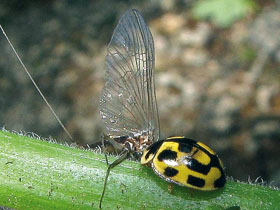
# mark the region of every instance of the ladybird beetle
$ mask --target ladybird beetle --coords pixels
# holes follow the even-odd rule
[[[149,146],[144,152],[141,159],[141,165],[150,165],[156,174],[168,182],[201,190],[208,191],[223,187],[226,182],[226,180],[222,162],[218,157],[214,151],[204,144],[184,137],[171,137],[164,140],[158,141]]]

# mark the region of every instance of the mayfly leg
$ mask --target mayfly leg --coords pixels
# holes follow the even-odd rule
[[[99,209],[101,209],[102,203],[103,198],[105,193],[107,183],[110,172],[111,168],[112,169],[119,164],[129,157],[130,152],[127,150],[125,150],[118,159],[113,162],[114,163],[109,164],[107,170],[104,182],[103,190],[101,196],[99,203]]]
[[[103,134],[102,135],[101,139],[102,137],[102,145],[103,151],[105,156],[106,164],[109,165],[109,163],[107,155],[107,151],[105,145],[105,136],[107,135]]]

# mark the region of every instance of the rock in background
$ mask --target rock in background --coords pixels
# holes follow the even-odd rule
[[[205,142],[216,151],[224,162],[227,174],[237,179],[247,180],[249,175],[253,180],[260,176],[269,183],[274,180],[273,185],[280,186],[279,174],[280,166],[280,76],[279,70],[280,56],[280,31],[280,19],[279,4],[267,3],[255,14],[236,22],[229,28],[221,29],[206,21],[196,21],[191,14],[192,1],[180,1],[176,3],[169,1],[153,1],[146,3],[139,1],[46,1],[8,1],[0,3],[0,21],[34,78],[76,141],[85,145],[99,141],[103,127],[98,112],[98,102],[104,79],[106,48],[118,19],[126,9],[135,8],[141,10],[153,33],[156,51],[156,87],[161,126],[161,136],[182,135]],[[67,140],[66,136],[23,71],[3,36],[0,36],[0,110],[0,126],[4,126],[9,130],[34,132],[41,136]]]

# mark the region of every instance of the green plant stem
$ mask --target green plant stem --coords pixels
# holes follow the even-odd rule
[[[93,152],[61,145],[14,134],[0,131],[0,162],[1,166],[0,175],[0,206],[7,206],[11,208],[28,210],[29,209],[98,209],[98,204],[102,190],[107,167],[104,156]],[[168,190],[168,183],[156,176],[150,168],[140,166],[139,163],[132,161],[125,161],[111,171],[103,203],[103,209],[228,209],[275,209],[279,208],[280,198],[280,191],[263,186],[228,181],[224,189],[210,192],[201,192],[178,186],[173,186],[171,194]],[[109,157],[110,162],[116,159],[114,157]]]

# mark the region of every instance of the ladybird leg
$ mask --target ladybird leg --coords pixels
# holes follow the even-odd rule
[[[128,150],[126,150],[119,158],[112,163],[108,165],[108,166],[104,182],[103,191],[101,195],[101,197],[99,203],[99,209],[101,209],[102,201],[104,196],[107,183],[110,171],[112,169],[119,164],[129,157],[129,153],[130,154]]]
[[[171,194],[173,189],[173,185],[170,183],[169,182],[168,189],[169,193]]]

